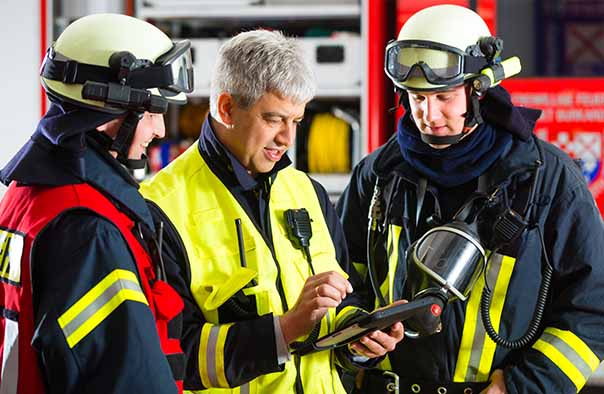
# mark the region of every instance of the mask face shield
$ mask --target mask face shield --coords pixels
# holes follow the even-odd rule
[[[437,227],[426,233],[412,248],[410,255],[414,269],[418,271],[421,278],[416,284],[413,294],[415,298],[430,289],[441,292],[446,295],[449,301],[459,297],[462,301],[466,299],[486,264],[485,252],[477,238],[464,222],[454,222],[448,225]]]
[[[416,85],[410,81],[425,80],[434,87],[443,87],[460,85],[467,74],[478,73],[483,65],[487,62],[481,59],[477,65],[476,58],[468,55],[456,48],[445,45],[427,41],[415,40],[392,41],[386,48],[385,57],[385,73],[398,86],[403,88],[407,81],[410,86]]]
[[[466,300],[476,281],[486,265],[486,259],[484,250],[469,225],[460,221],[455,221],[446,225],[437,227],[429,231],[409,248],[407,255],[407,276],[406,293],[404,297],[410,301],[426,297],[431,297],[440,301],[443,309],[447,303],[457,299]],[[405,321],[406,335],[413,337],[430,335],[440,332],[442,328],[440,316],[427,311]]]

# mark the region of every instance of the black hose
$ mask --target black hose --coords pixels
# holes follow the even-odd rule
[[[537,226],[538,231],[545,262],[543,270],[543,279],[541,283],[537,302],[531,322],[526,332],[519,338],[515,340],[505,339],[498,334],[493,327],[489,312],[491,303],[492,295],[491,291],[485,281],[485,286],[482,293],[480,308],[482,321],[487,334],[497,345],[516,350],[525,347],[533,342],[539,330],[545,309],[549,292],[553,270],[549,260],[542,233],[539,227]]]
[[[253,317],[257,316],[256,310],[248,310],[241,306],[234,298],[231,298],[224,302],[224,306],[229,309],[232,313],[240,319],[244,320]]]
[[[319,321],[313,328],[306,339],[303,341],[294,342],[289,345],[294,352],[302,355],[306,354],[308,350],[310,350],[312,345],[316,342],[320,333],[321,321]]]

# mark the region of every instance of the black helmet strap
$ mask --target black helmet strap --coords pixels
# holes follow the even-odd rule
[[[464,129],[470,129],[476,125],[483,123],[483,119],[480,112],[480,105],[479,101],[481,96],[472,86],[471,80],[465,84],[470,86],[470,90],[468,94],[468,101],[467,106],[468,110],[464,116],[466,119],[464,125]]]
[[[141,112],[129,111],[121,125],[116,137],[113,141],[109,149],[110,150],[117,152],[117,160],[128,168],[131,169],[141,169],[145,167],[148,158],[144,155],[141,159],[128,159],[128,152],[133,140],[138,123],[143,115]]]

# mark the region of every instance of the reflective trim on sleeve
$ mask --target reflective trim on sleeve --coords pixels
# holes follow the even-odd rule
[[[4,331],[2,355],[2,361],[0,381],[0,393],[5,394],[17,394],[17,388],[19,377],[19,329],[18,322],[4,317]]]
[[[533,348],[541,352],[555,364],[573,383],[576,387],[578,391],[583,387],[588,379],[598,366],[600,362],[598,358],[585,343],[580,338],[570,331],[557,329],[549,326],[533,346]]]
[[[200,377],[204,386],[208,388],[215,387],[229,388],[230,387],[226,378],[224,366],[224,347],[228,331],[233,324],[214,325],[210,324],[204,324],[201,333],[198,361]]]
[[[149,305],[136,276],[133,272],[121,269],[116,269],[109,274],[83,296],[58,318],[58,322],[71,349],[102,322],[120,305],[126,301],[134,301]]]
[[[487,381],[491,370],[496,346],[494,342],[488,337],[483,326],[480,313],[480,304],[482,292],[484,285],[484,277],[481,275],[473,289],[467,304],[461,343],[454,375],[454,382],[482,382]],[[488,282],[494,288],[490,312],[491,322],[497,331],[500,324],[507,291],[516,260],[511,257],[498,254],[494,254],[489,260],[489,265],[487,274]]]

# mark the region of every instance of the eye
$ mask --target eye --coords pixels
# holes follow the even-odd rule
[[[273,125],[275,125],[281,122],[281,119],[277,117],[267,117],[264,119],[268,124]]]
[[[411,99],[416,102],[418,103],[424,100],[425,98],[424,96],[418,95],[411,95]]]

